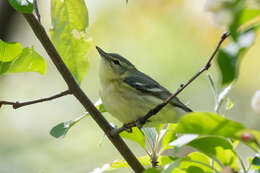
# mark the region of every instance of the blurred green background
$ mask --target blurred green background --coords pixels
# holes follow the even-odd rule
[[[138,68],[158,81],[164,86],[173,92],[177,89],[180,84],[186,81],[204,65],[217,43],[224,29],[213,25],[211,14],[205,11],[205,0],[163,0],[159,1],[155,0],[130,0],[127,5],[124,0],[86,0],[90,19],[90,25],[87,33],[93,40],[94,44],[109,52],[116,52],[129,59]],[[73,119],[83,114],[84,110],[73,96],[68,96],[50,102],[33,105],[14,110],[9,106],[3,106],[0,110],[0,173],[52,173],[56,172],[71,173],[85,173],[121,157],[116,150],[106,138],[103,139],[103,133],[93,120],[89,117],[73,127],[64,139],[56,139],[50,136],[49,132],[52,127],[61,122]],[[39,43],[26,22],[21,15],[17,15],[12,21],[8,36],[8,41],[17,41],[22,43],[23,47],[34,45],[36,50],[44,57],[48,64],[46,76],[41,76],[36,73],[8,74],[0,77],[0,100],[23,101],[49,96],[60,92],[66,89],[65,83],[54,67],[49,58]],[[259,72],[260,62],[259,55],[260,37],[257,37],[255,45],[249,50],[241,64],[240,75],[229,96],[234,104],[234,108],[226,114],[228,118],[244,123],[246,127],[260,130],[259,124],[260,116],[251,109],[251,99],[255,91],[260,88],[260,81]],[[211,91],[206,73],[194,82],[178,96],[183,102],[189,104],[194,110],[203,111],[214,111],[214,99]],[[87,57],[90,63],[90,69],[82,84],[85,93],[95,102],[99,98],[98,93],[99,84],[98,73],[99,55],[93,46]],[[49,0],[39,2],[39,7],[42,18],[42,22],[46,29],[50,28]],[[220,80],[219,72],[215,62],[210,71],[214,77],[217,84]],[[144,151],[132,142],[126,141],[137,155],[143,155]],[[244,157],[251,151],[240,145],[240,152]],[[109,121],[118,123],[110,115],[106,114]],[[112,172],[131,172],[129,168]]]

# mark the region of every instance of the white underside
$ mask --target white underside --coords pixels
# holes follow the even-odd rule
[[[109,113],[121,122],[125,124],[125,123],[129,123],[134,121],[143,116],[151,109],[163,101],[153,96],[142,95],[140,91],[137,97],[136,91],[137,92],[134,88],[130,88],[127,84],[122,84],[124,85],[116,88],[114,87],[119,85],[116,85],[111,82],[112,81],[106,82],[103,81],[102,85],[102,89],[100,91],[100,95],[103,102],[104,106]],[[144,126],[156,126],[163,123],[174,123],[186,112],[169,104],[160,111],[160,112],[150,118],[149,121]]]

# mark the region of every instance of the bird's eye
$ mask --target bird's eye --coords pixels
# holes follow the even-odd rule
[[[120,65],[120,62],[117,60],[113,60],[113,63],[117,65]]]

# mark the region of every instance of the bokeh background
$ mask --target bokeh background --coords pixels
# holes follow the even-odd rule
[[[224,29],[214,24],[211,14],[205,10],[205,0],[165,0],[161,1],[153,0],[129,0],[128,4],[123,0],[85,0],[89,11],[90,24],[87,33],[93,40],[94,44],[109,52],[116,52],[127,58],[142,71],[148,74],[174,93],[180,84],[186,81],[204,65],[217,43]],[[15,110],[10,106],[3,106],[0,110],[0,173],[54,173],[58,172],[69,173],[85,173],[121,157],[93,120],[89,116],[71,129],[64,139],[56,139],[49,135],[50,129],[58,123],[76,118],[84,113],[83,107],[71,95],[50,102],[28,106]],[[10,18],[8,31],[5,35],[5,41],[17,41],[22,43],[23,47],[33,46],[45,59],[48,63],[46,76],[42,76],[36,73],[9,74],[0,77],[0,100],[23,101],[50,96],[66,89],[65,83],[53,65],[26,22],[21,15],[17,14]],[[246,127],[260,130],[259,124],[260,120],[260,115],[254,112],[251,107],[251,99],[256,90],[260,88],[259,70],[260,64],[259,53],[260,39],[258,35],[255,45],[248,51],[241,64],[240,75],[229,95],[234,104],[233,109],[226,114],[228,118],[244,123]],[[194,82],[178,96],[183,102],[189,104],[194,110],[203,111],[214,111],[214,99],[206,73]],[[90,68],[81,86],[94,103],[99,98],[98,93],[99,84],[98,71],[99,55],[93,46],[88,56]],[[39,1],[39,8],[42,18],[42,22],[46,29],[50,29],[50,0]],[[218,85],[221,79],[215,62],[210,71]],[[137,155],[143,155],[144,151],[130,141],[126,141]],[[245,147],[239,145],[239,152],[244,156],[252,153]],[[105,114],[108,120],[117,123],[109,114]],[[131,172],[129,168],[112,172]]]

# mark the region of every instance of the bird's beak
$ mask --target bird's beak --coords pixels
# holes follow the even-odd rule
[[[98,51],[101,57],[109,61],[111,60],[111,59],[108,54],[109,53],[107,53],[100,48],[101,47],[96,46],[96,48]]]

